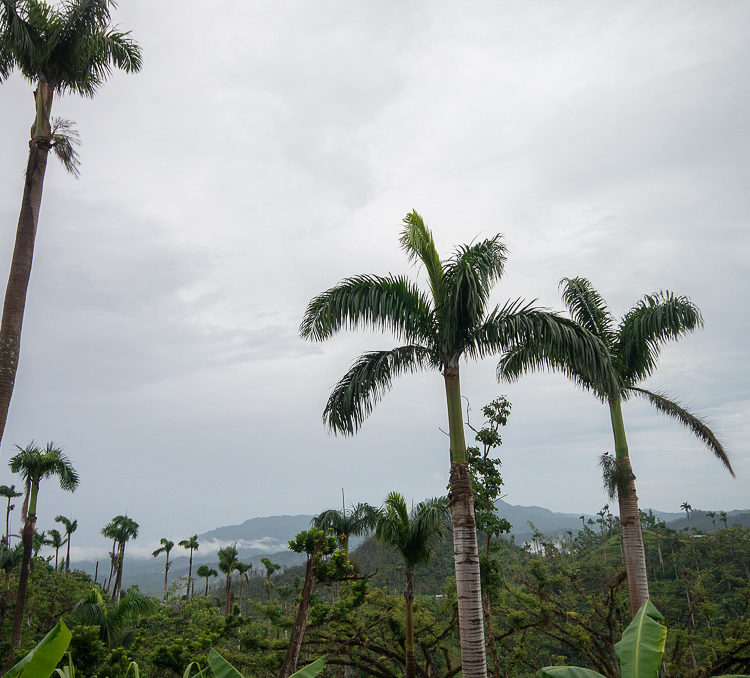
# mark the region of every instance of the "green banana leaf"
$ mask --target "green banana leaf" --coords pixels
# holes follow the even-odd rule
[[[664,652],[667,633],[667,629],[662,623],[664,618],[649,600],[645,601],[623,633],[622,638],[615,646],[615,651],[620,663],[621,673],[622,678],[656,678]]]
[[[210,668],[216,678],[243,678],[240,672],[235,668],[222,656],[215,650],[212,649],[208,652],[207,660]]]
[[[539,670],[537,674],[537,678],[605,678],[601,674],[595,671],[581,667],[563,666],[549,666]]]
[[[712,678],[750,678],[747,674],[728,674],[726,675],[716,676]]]
[[[50,678],[64,655],[72,637],[71,633],[61,620],[42,640],[34,649],[7,672],[3,678]]]
[[[293,674],[290,678],[313,678],[323,671],[325,668],[325,657],[321,657]]]

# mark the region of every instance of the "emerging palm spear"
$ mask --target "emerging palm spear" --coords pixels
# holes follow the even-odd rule
[[[603,457],[605,476],[611,496],[618,495],[622,534],[630,597],[631,611],[635,614],[649,596],[645,557],[635,485],[630,462],[620,402],[635,395],[645,398],[658,410],[682,423],[708,446],[734,477],[730,462],[721,444],[705,422],[663,394],[636,387],[638,383],[650,376],[655,369],[661,346],[668,340],[676,338],[703,325],[699,309],[686,297],[679,297],[667,292],[644,296],[615,326],[615,320],[603,299],[586,278],[566,278],[561,281],[563,300],[575,322],[599,338],[609,350],[611,367],[617,374],[617,382],[613,385],[608,372],[603,372],[600,379],[593,375],[588,364],[580,365],[568,355],[559,353],[544,346],[529,344],[516,346],[503,357],[498,366],[498,376],[513,381],[526,372],[548,368],[560,370],[585,390],[590,390],[609,407],[615,443],[615,458]]]
[[[499,236],[457,248],[450,258],[441,262],[432,236],[416,211],[406,215],[400,243],[410,260],[422,263],[429,279],[429,296],[405,277],[364,275],[347,279],[309,302],[300,329],[303,338],[322,341],[344,328],[371,328],[394,333],[405,345],[389,350],[369,352],[359,357],[334,388],[324,410],[324,420],[333,432],[353,435],[397,375],[424,369],[438,369],[444,376],[449,422],[451,472],[450,486],[463,677],[486,676],[486,666],[479,569],[472,492],[464,434],[458,366],[462,356],[477,359],[496,354],[512,346],[530,343],[557,352],[586,366],[584,371],[592,377],[611,370],[607,350],[597,339],[571,321],[517,300],[485,313],[492,286],[502,275],[507,252]]]

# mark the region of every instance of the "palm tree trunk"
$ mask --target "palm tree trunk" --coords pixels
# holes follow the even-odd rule
[[[113,593],[113,598],[119,603],[121,596],[122,574],[123,574],[124,558],[125,543],[122,542],[119,550],[117,568],[117,576]]]
[[[414,635],[413,604],[413,567],[407,564],[405,576],[405,591],[404,595],[405,599],[405,678],[416,678],[416,661]]]
[[[66,566],[65,570],[68,574],[70,570],[69,566],[70,560],[70,534],[72,533],[68,533],[67,543],[66,554]]]
[[[192,598],[191,592],[192,572],[192,567],[193,549],[190,549],[188,582],[186,592],[187,600]]]
[[[205,590],[204,596],[207,597],[208,595],[208,588],[209,582],[209,578],[207,575],[206,579]]]
[[[457,592],[462,668],[462,678],[486,678],[487,673],[480,572],[472,485],[466,450],[462,412],[458,363],[446,365],[444,373],[449,424],[451,465],[449,498],[452,509],[455,569]]]
[[[0,324],[0,443],[2,439],[12,396],[19,359],[22,327],[28,286],[32,267],[35,240],[48,155],[51,145],[50,114],[54,90],[45,82],[40,82],[35,93],[36,115],[32,131],[21,208],[17,227],[15,243]]]
[[[230,612],[231,600],[231,572],[226,574],[225,597],[225,616],[228,616]]]
[[[165,602],[167,598],[168,580],[169,558],[168,551],[166,554],[165,575],[164,580],[164,596],[163,598]]]
[[[22,533],[23,554],[19,576],[16,603],[12,629],[11,644],[14,649],[19,649],[21,642],[22,626],[30,572],[31,561],[33,546],[33,537],[35,530],[36,516],[30,513],[26,519]]]
[[[610,397],[609,403],[615,446],[615,452],[618,470],[618,498],[621,524],[622,540],[628,583],[631,614],[635,614],[649,597],[649,593],[645,555],[635,483],[635,478],[631,468],[621,409],[620,397]]]

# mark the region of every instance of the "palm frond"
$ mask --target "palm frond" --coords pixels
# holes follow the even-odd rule
[[[590,332],[596,335],[609,347],[613,336],[613,325],[614,319],[603,298],[588,279],[582,277],[566,278],[560,280],[560,285],[563,289],[562,296],[563,301],[573,319]]]
[[[75,146],[80,146],[80,137],[73,122],[56,117],[53,121],[51,138],[53,151],[69,173],[78,178],[80,174],[79,170],[80,166],[80,160]]]
[[[670,339],[675,339],[702,326],[703,322],[701,312],[687,297],[677,296],[670,292],[661,292],[651,295],[646,295],[625,315],[620,324],[612,350],[621,366],[621,372],[625,385],[632,385],[651,375],[655,368],[661,346]]]
[[[443,268],[437,251],[432,233],[426,226],[421,216],[414,210],[403,219],[404,226],[400,238],[400,243],[402,248],[411,262],[421,261],[427,272],[434,302],[436,306],[442,305],[444,285],[443,275]]]
[[[370,413],[375,405],[390,388],[394,377],[407,372],[413,372],[431,367],[436,368],[438,363],[430,350],[421,346],[407,345],[388,351],[368,352],[359,357],[349,370],[335,386],[327,402],[323,415],[324,420],[333,432],[348,435],[353,435]]]
[[[341,329],[369,328],[393,332],[397,337],[410,342],[431,340],[433,332],[433,320],[432,311],[428,298],[412,283],[403,276],[386,276],[363,275],[346,279],[315,298],[309,303],[300,326],[300,334],[304,338],[320,341],[329,338]]]
[[[694,434],[697,438],[703,442],[706,446],[728,470],[733,477],[735,476],[730,460],[723,446],[711,429],[708,424],[676,402],[662,393],[652,392],[642,388],[630,387],[626,390],[633,392],[649,401],[658,411],[680,422]]]

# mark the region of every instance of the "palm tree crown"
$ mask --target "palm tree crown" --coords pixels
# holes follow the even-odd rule
[[[79,476],[69,459],[53,442],[49,442],[43,451],[32,441],[24,448],[16,446],[19,452],[8,461],[11,472],[20,474],[26,486],[26,495],[25,504],[28,514],[36,516],[36,496],[41,480],[57,476],[62,490],[73,492],[77,488],[79,481]]]

